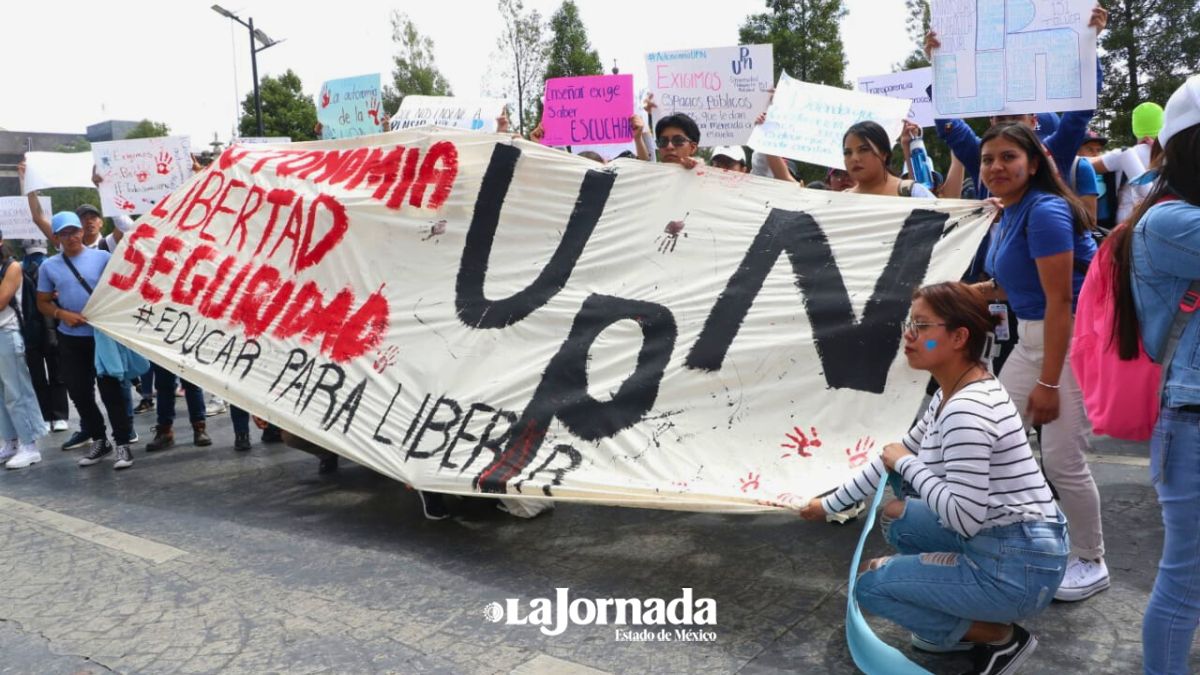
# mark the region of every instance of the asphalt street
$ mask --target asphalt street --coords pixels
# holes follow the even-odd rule
[[[726,516],[565,504],[533,520],[514,519],[486,500],[453,500],[454,518],[436,523],[422,517],[415,491],[343,459],[338,473],[317,475],[317,459],[279,444],[262,445],[255,430],[251,452],[235,453],[228,414],[209,419],[214,446],[204,449],[190,445],[190,429],[178,424],[179,446],[150,456],[142,448],[151,435],[152,414],[136,417],[135,466],[116,473],[110,461],[86,469],[75,466],[81,451],[62,452],[63,433],[43,440],[43,463],[28,470],[0,472],[0,655],[0,673],[425,673],[855,673],[844,639],[846,576],[859,525],[808,524],[790,516]],[[1141,617],[1151,588],[1162,541],[1161,515],[1147,473],[1146,446],[1099,439],[1092,465],[1103,500],[1111,589],[1081,604],[1056,604],[1027,625],[1042,641],[1024,673],[1140,673]],[[550,636],[535,626],[489,621],[511,598],[528,613],[535,598],[553,598],[563,587],[572,599],[679,598],[685,588],[716,603],[715,625],[672,641],[631,641],[611,625],[576,625]],[[875,620],[880,635],[935,673],[955,673],[969,665],[965,657],[923,655],[908,648],[906,632]],[[887,551],[874,533],[869,554]]]

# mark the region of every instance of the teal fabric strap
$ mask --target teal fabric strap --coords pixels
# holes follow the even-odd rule
[[[885,492],[885,486],[881,484],[865,516],[865,522],[850,566],[846,621],[846,639],[852,657],[858,668],[868,675],[931,675],[928,671],[911,661],[901,652],[878,638],[862,615],[856,599],[857,573],[867,539],[874,526],[875,518]],[[890,472],[888,481],[900,495],[898,475]]]

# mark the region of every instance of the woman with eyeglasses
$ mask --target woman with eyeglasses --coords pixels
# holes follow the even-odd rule
[[[982,359],[995,321],[981,292],[959,281],[924,286],[914,293],[910,319],[904,324],[904,352],[910,367],[929,372],[940,386],[922,418],[899,443],[888,444],[880,455],[825,499],[813,499],[800,513],[806,520],[824,520],[826,515],[845,510],[881,489],[889,470],[903,479],[902,497],[884,504],[880,529],[898,554],[866,562],[855,589],[859,605],[910,630],[912,645],[930,653],[974,650],[975,672],[1013,673],[1035,648],[1038,640],[1013,622],[1036,614],[1048,606],[1065,572],[1069,546],[1066,525],[1031,451],[1015,405],[1003,386],[991,376]]]
[[[655,125],[656,146],[659,150],[659,162],[678,164],[689,170],[704,163],[695,156],[698,149],[700,140],[700,131],[698,125],[687,114],[677,113],[661,118]]]
[[[1034,132],[1020,123],[994,125],[981,139],[981,176],[990,193],[1003,205],[1003,215],[993,231],[983,267],[992,280],[975,285],[982,293],[997,300],[1008,300],[1018,320],[1018,342],[999,376],[1021,413],[1027,428],[1041,424],[1040,443],[1044,470],[1071,525],[1073,549],[1068,572],[1055,598],[1062,601],[1081,601],[1109,587],[1109,574],[1105,564],[1099,493],[1086,460],[1091,428],[1085,412],[1081,391],[1068,360],[1074,310],[1087,268],[1097,249],[1089,231],[1095,226],[1090,212],[1064,184]]]
[[[892,144],[886,131],[878,124],[872,121],[864,121],[852,125],[843,136],[843,157],[846,170],[855,183],[847,192],[885,196],[899,196],[925,198],[936,197],[923,184],[910,180],[902,180],[891,172]]]

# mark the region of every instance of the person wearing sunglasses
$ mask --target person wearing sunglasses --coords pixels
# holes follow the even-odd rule
[[[656,146],[659,150],[659,162],[678,164],[689,170],[704,163],[695,155],[699,147],[700,133],[698,125],[687,114],[677,113],[661,118],[655,125]]]
[[[1049,605],[1066,571],[1069,548],[1067,524],[1033,455],[1016,408],[1004,386],[990,375],[982,359],[995,322],[982,292],[958,281],[922,286],[913,295],[911,318],[903,324],[904,352],[910,368],[929,372],[940,386],[919,422],[897,443],[888,444],[876,458],[828,496],[811,500],[799,515],[807,520],[824,520],[826,515],[845,510],[881,489],[890,470],[903,481],[897,498],[884,504],[880,520],[882,533],[898,554],[869,561],[863,566],[854,594],[863,609],[892,620],[910,631],[912,646],[928,652],[973,651],[973,673],[1014,673],[1036,647],[1037,639],[1015,622],[1036,615]]]

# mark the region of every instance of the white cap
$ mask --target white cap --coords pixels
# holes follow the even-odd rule
[[[45,239],[22,239],[21,242],[22,249],[26,255],[37,253],[47,254],[47,243]]]
[[[1193,75],[1172,94],[1164,109],[1164,122],[1158,137],[1160,143],[1164,148],[1172,137],[1176,134],[1200,123],[1200,75]]]
[[[711,157],[714,159],[720,156],[724,156],[732,160],[746,163],[746,154],[741,146],[718,146],[713,149]]]

